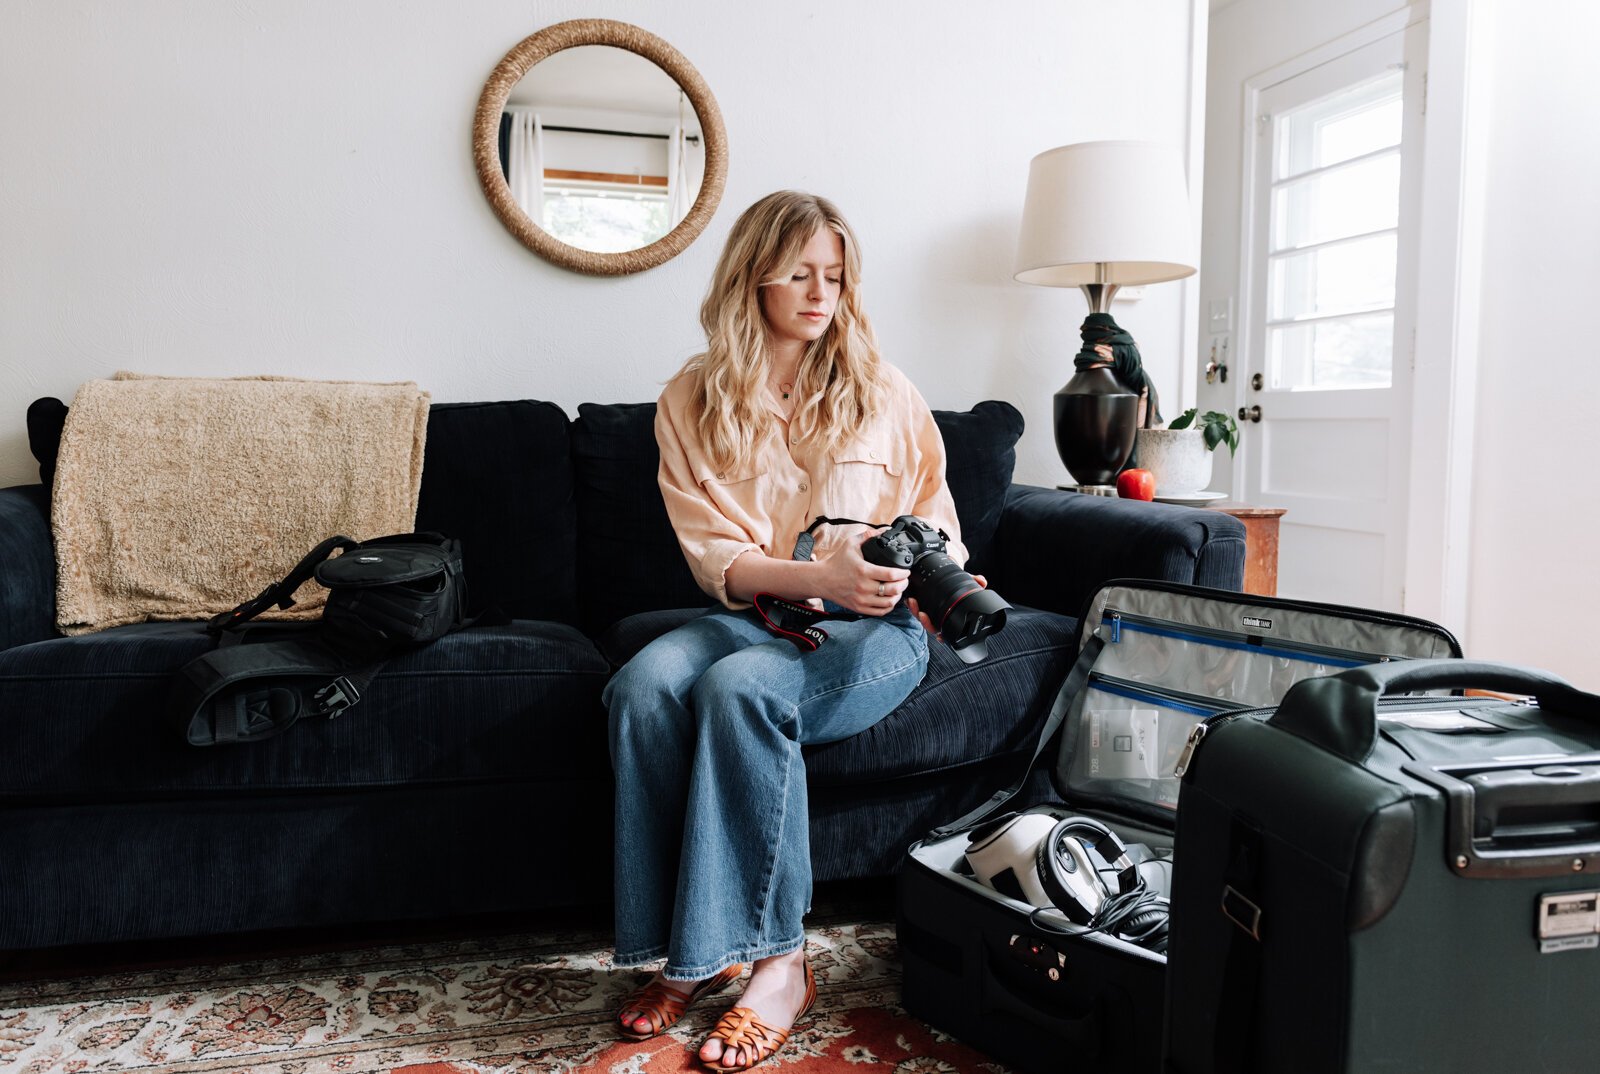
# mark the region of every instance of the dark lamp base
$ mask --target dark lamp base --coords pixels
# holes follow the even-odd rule
[[[1078,371],[1054,397],[1054,430],[1058,453],[1068,471],[1080,486],[1111,485],[1132,451],[1137,423],[1138,397],[1132,393],[1104,366]]]

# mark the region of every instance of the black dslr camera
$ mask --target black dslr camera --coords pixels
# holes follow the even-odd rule
[[[1002,629],[1009,604],[999,595],[983,587],[945,553],[947,535],[915,516],[902,515],[882,532],[866,540],[861,548],[864,558],[873,564],[911,570],[907,593],[928,616],[940,634],[964,662],[973,663],[987,656],[986,638]]]

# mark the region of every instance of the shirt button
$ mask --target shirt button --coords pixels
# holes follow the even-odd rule
[[[808,485],[805,483],[801,483],[799,486],[799,491],[804,492],[808,491]]]
[[[725,473],[717,473],[717,480],[725,480]]]
[[[791,436],[791,443],[796,444],[798,443],[799,439],[798,435]]]
[[[875,460],[878,456],[875,451],[869,451],[869,457]]]

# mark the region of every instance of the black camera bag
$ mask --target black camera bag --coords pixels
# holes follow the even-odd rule
[[[196,746],[257,741],[282,733],[303,716],[335,718],[355,704],[387,660],[399,652],[469,625],[465,617],[466,596],[460,542],[433,532],[390,535],[361,543],[340,535],[325,540],[304,557],[287,576],[247,602],[208,621],[207,632],[218,639],[218,647],[179,669],[173,701],[188,742]],[[273,605],[286,609],[295,604],[293,593],[311,577],[330,591],[321,619],[312,623],[249,623]]]

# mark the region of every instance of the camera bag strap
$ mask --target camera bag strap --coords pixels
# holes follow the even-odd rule
[[[282,630],[283,636],[274,640],[225,645],[184,665],[174,683],[174,709],[186,720],[185,737],[191,745],[221,745],[259,740],[282,733],[304,716],[335,718],[358,701],[386,661],[381,658],[357,665],[309,635],[316,630],[312,623]]]
[[[280,734],[304,716],[335,718],[357,703],[390,657],[413,645],[486,620],[505,621],[504,614],[492,611],[469,621],[463,619],[464,591],[458,542],[432,533],[396,535],[362,543],[340,535],[321,542],[284,577],[250,600],[208,621],[207,632],[218,639],[218,647],[183,666],[174,680],[173,702],[190,744],[200,746],[254,741]],[[402,552],[401,556],[363,555],[368,575],[355,590],[334,590],[321,620],[311,623],[250,623],[269,607],[291,608],[294,593],[336,549],[349,554],[358,549],[379,553]],[[414,560],[405,558],[405,550],[419,550],[425,564],[420,573],[439,578],[439,596],[426,601],[404,584],[420,575]]]

